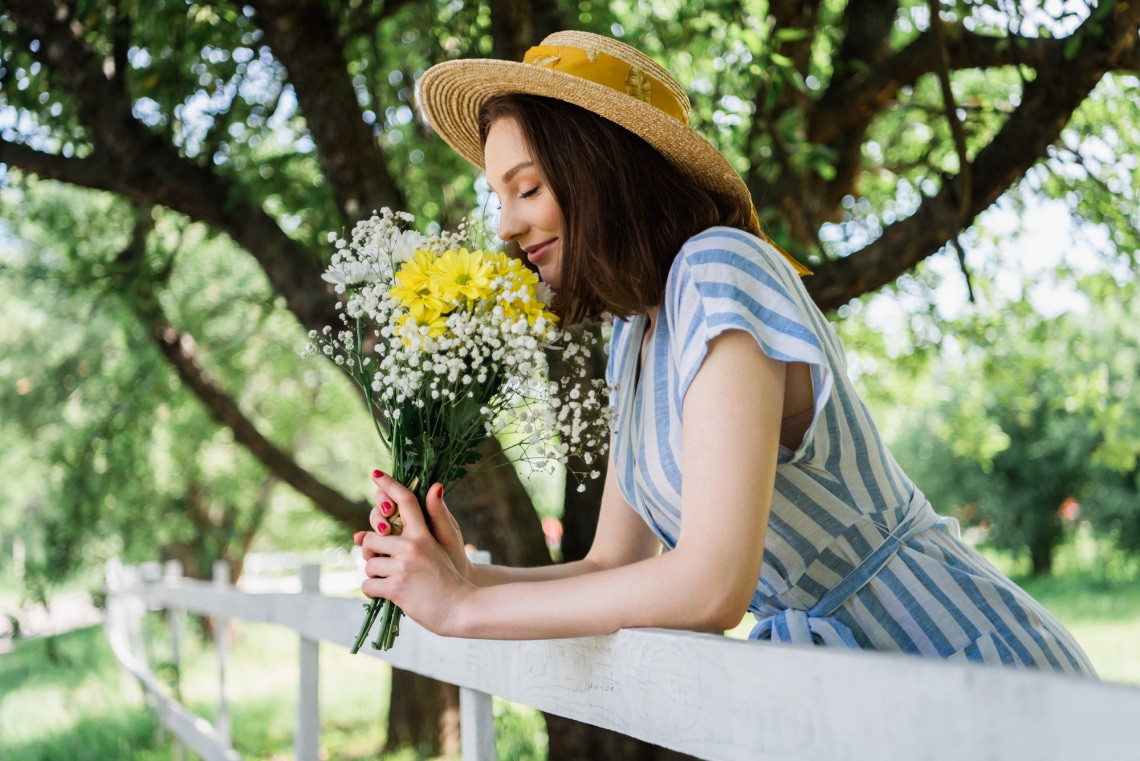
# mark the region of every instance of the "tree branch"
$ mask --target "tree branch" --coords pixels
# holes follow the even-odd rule
[[[950,239],[957,252],[960,267],[965,278],[970,303],[975,301],[975,295],[963,248],[958,233],[958,227],[966,224],[970,206],[971,186],[971,167],[967,153],[966,139],[962,124],[958,117],[957,106],[953,93],[949,72],[948,55],[946,51],[946,37],[941,18],[941,0],[929,0],[931,15],[931,30],[938,45],[937,72],[943,97],[946,116],[949,123],[959,161],[959,172],[954,181],[954,186],[959,198],[957,213],[955,215],[955,230]]]
[[[342,44],[360,36],[367,36],[373,39],[376,35],[376,28],[381,21],[393,15],[403,7],[419,0],[387,0],[381,3],[365,4],[353,11],[341,8],[341,12],[346,14],[346,24],[338,34],[338,38]]]
[[[59,0],[6,0],[5,9],[14,21],[41,41],[39,57],[56,71],[76,103],[79,118],[90,131],[94,149],[88,164],[75,166],[70,177],[89,180],[84,186],[116,192],[141,205],[164,205],[225,232],[256,257],[275,289],[285,297],[288,307],[308,330],[336,323],[335,300],[330,292],[312,285],[320,282],[320,269],[301,245],[287,236],[275,221],[231,182],[180,157],[175,150],[133,118],[130,98],[104,75],[101,61],[84,39],[82,29],[69,6]],[[40,168],[64,172],[64,164],[48,161],[43,154],[7,144],[3,150],[13,166],[35,172]],[[97,178],[91,176],[96,161],[105,161],[110,168]]]
[[[1115,69],[1120,59],[1129,55],[1136,43],[1137,30],[1140,25],[1140,2],[1118,7],[1105,22],[1102,35],[1086,31],[1087,20],[1077,32],[1085,34],[1074,56],[1066,56],[1062,45],[1053,48],[1038,70],[1038,76],[1026,85],[1020,105],[991,142],[974,159],[970,205],[963,226],[987,208],[1045,154],[1058,137],[1076,109],[1106,73]],[[804,283],[821,309],[833,309],[862,294],[882,287],[946,244],[957,228],[951,221],[958,206],[952,182],[946,182],[935,196],[926,198],[913,216],[887,227],[876,241],[850,256],[815,266],[815,274]]]
[[[932,32],[925,32],[905,47],[879,63],[840,79],[833,79],[825,93],[816,103],[807,138],[814,143],[827,143],[845,131],[873,117],[903,88],[914,84],[922,75],[936,71],[939,52],[938,40]],[[1044,64],[1051,54],[1063,46],[1064,40],[1041,38],[1011,38],[980,35],[957,28],[946,42],[947,65],[950,70],[981,69],[1020,64],[1036,68]]]
[[[548,35],[564,27],[562,14],[557,3],[550,0],[488,0],[491,18],[492,56],[513,61],[521,61],[526,51]]]
[[[814,241],[818,247],[819,212],[810,171],[801,176],[792,165],[791,156],[779,131],[783,114],[796,110],[799,123],[805,119],[804,114],[810,110],[810,100],[801,81],[809,69],[813,30],[818,9],[818,1],[776,0],[769,5],[769,14],[772,21],[771,52],[755,51],[762,62],[767,62],[771,75],[769,82],[761,81],[753,98],[754,114],[746,136],[745,151],[751,160],[746,182],[755,199],[772,199],[778,204],[780,213],[789,224],[792,237],[802,241]],[[762,135],[766,132],[780,172],[774,181],[765,178],[760,168],[766,165],[757,155]],[[777,55],[787,58],[793,66],[775,64],[770,58]],[[803,32],[803,38],[782,36],[786,32]],[[773,99],[771,90],[774,86],[779,96]]]
[[[775,46],[776,51],[791,60],[800,75],[806,77],[809,71],[814,28],[820,0],[770,0],[769,5],[769,12],[774,20],[773,35],[782,30],[802,30],[809,33],[802,38],[780,40]]]
[[[117,191],[114,175],[115,162],[103,151],[98,148],[88,156],[81,158],[69,158],[36,150],[24,144],[13,142],[0,138],[0,164],[6,164],[45,179],[56,180],[94,189]]]
[[[890,38],[898,8],[897,0],[850,0],[844,12],[846,33],[834,65],[833,83],[859,76],[860,72],[879,65],[891,55]],[[873,113],[850,123],[847,128],[825,141],[811,137],[812,126],[820,120],[814,112],[808,116],[808,142],[827,145],[835,152],[834,175],[830,180],[813,181],[814,195],[824,218],[837,207],[843,196],[851,194],[862,166],[862,148]]]
[[[354,502],[325,484],[298,464],[293,456],[268,440],[241,410],[239,405],[211,376],[201,364],[193,337],[176,329],[165,314],[152,283],[144,269],[146,239],[153,225],[149,207],[136,210],[134,230],[128,246],[115,258],[115,274],[125,287],[120,289],[132,311],[149,329],[161,352],[174,368],[182,380],[199,399],[216,421],[230,428],[236,441],[250,451],[268,471],[311,500],[325,512],[353,529],[367,529],[368,502]]]
[[[215,420],[231,429],[235,440],[247,448],[269,471],[320,507],[324,511],[352,529],[368,529],[367,520],[370,505],[366,502],[354,502],[325,484],[298,464],[292,456],[269,441],[241,411],[236,401],[222,390],[202,366],[192,337],[177,330],[163,314],[159,313],[148,317],[149,327],[164,357],[173,365],[179,376],[202,402]]]
[[[383,153],[373,138],[371,127],[364,122],[341,44],[336,23],[326,12],[321,0],[249,0],[269,47],[285,67],[314,142],[323,172],[330,185],[343,221],[347,227],[382,206],[404,210],[406,202],[389,173]]]

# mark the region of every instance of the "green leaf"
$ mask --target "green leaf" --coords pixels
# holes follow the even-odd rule
[[[794,68],[794,62],[788,57],[776,52],[770,52],[770,60],[775,64],[782,67]]]
[[[775,32],[774,37],[777,41],[784,42],[803,40],[808,39],[812,36],[812,32],[806,29],[790,28],[783,28]]]
[[[1082,40],[1080,34],[1074,34],[1067,39],[1063,48],[1063,55],[1068,60],[1074,59],[1080,48]]]

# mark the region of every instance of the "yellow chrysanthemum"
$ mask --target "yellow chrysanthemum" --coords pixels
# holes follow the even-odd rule
[[[537,274],[530,270],[518,259],[513,258],[503,252],[484,253],[484,260],[492,265],[495,277],[503,277],[515,285],[524,284],[535,284],[539,281]]]
[[[526,316],[532,326],[541,314],[548,321],[555,319],[553,315],[543,310],[545,305],[538,297],[538,289],[539,279],[536,273],[525,266],[520,260],[510,257],[504,253],[499,252],[492,254],[485,254],[485,259],[493,265],[496,278],[500,279],[500,285],[495,295],[497,304],[502,310],[505,317],[511,322],[521,315]]]
[[[441,298],[448,303],[458,299],[465,299],[473,301],[487,298],[492,295],[490,284],[495,273],[491,264],[486,261],[481,251],[471,252],[464,248],[458,251],[450,250],[446,252],[435,261],[431,277],[432,290]]]
[[[410,338],[412,334],[422,334],[421,328],[427,327],[429,337],[438,338],[446,331],[446,317],[437,311],[427,310],[423,311],[415,310],[396,320],[397,332],[403,339],[405,345],[410,345]]]
[[[501,251],[483,252],[484,261],[491,265],[495,276],[499,276],[508,271],[511,259],[507,254]]]
[[[434,254],[426,250],[416,252],[411,260],[406,261],[394,275],[398,284],[392,286],[389,292],[390,296],[399,300],[402,306],[410,310],[430,311],[439,314],[447,310],[448,304],[439,294],[432,284],[432,279],[436,258]]]

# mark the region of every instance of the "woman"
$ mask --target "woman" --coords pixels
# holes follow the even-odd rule
[[[747,609],[758,617],[752,638],[846,646],[1093,675],[1093,669],[1075,641],[1054,618],[959,539],[956,522],[938,516],[892,458],[847,377],[843,347],[800,283],[802,269],[761,235],[748,190],[724,158],[687,125],[690,103],[667,71],[625,44],[596,35],[562,31],[529,51],[524,62],[454,61],[435,66],[422,77],[419,100],[430,123],[462,155],[484,170],[501,203],[500,238],[518,245],[557,294],[555,307],[568,324],[607,313],[615,319],[608,371],[617,417],[596,538],[584,561],[527,570],[468,563],[458,527],[442,502],[442,486],[432,487],[425,505],[434,531],[429,533],[415,497],[393,479],[376,472],[375,531],[355,535],[367,558],[365,595],[390,598],[426,628],[444,635],[486,638],[561,638],[648,626],[717,631],[736,626]],[[402,515],[405,533],[391,537],[388,517]]]

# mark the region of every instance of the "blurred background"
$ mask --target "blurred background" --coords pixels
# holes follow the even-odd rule
[[[335,322],[335,295],[319,277],[333,250],[326,239],[383,206],[414,212],[419,226],[451,227],[488,203],[486,182],[432,133],[416,111],[416,80],[432,63],[460,57],[520,58],[548,32],[573,27],[618,37],[659,59],[689,89],[693,126],[721,148],[749,184],[768,234],[816,273],[804,282],[847,345],[849,368],[898,458],[942,514],[957,517],[971,541],[1069,625],[1105,679],[1140,685],[1140,303],[1137,299],[1140,4],[1067,0],[578,0],[297,0],[240,3],[175,0],[0,0],[0,755],[7,759],[172,757],[136,689],[123,681],[99,629],[103,563],[179,559],[188,575],[207,579],[214,560],[226,559],[238,584],[265,589],[301,562],[321,562],[350,594],[360,573],[350,551],[352,530],[365,527],[371,470],[388,462],[352,385],[330,364],[301,356],[308,331]],[[341,759],[449,754],[453,690],[330,648],[322,700],[325,752]],[[469,540],[503,563],[538,564],[582,557],[593,535],[599,487],[519,467],[468,479],[448,498]],[[249,758],[290,758],[294,640],[251,624],[235,630],[235,745]],[[661,749],[497,701],[501,758],[666,757]],[[208,644],[200,639],[177,678],[188,704],[209,713]]]

